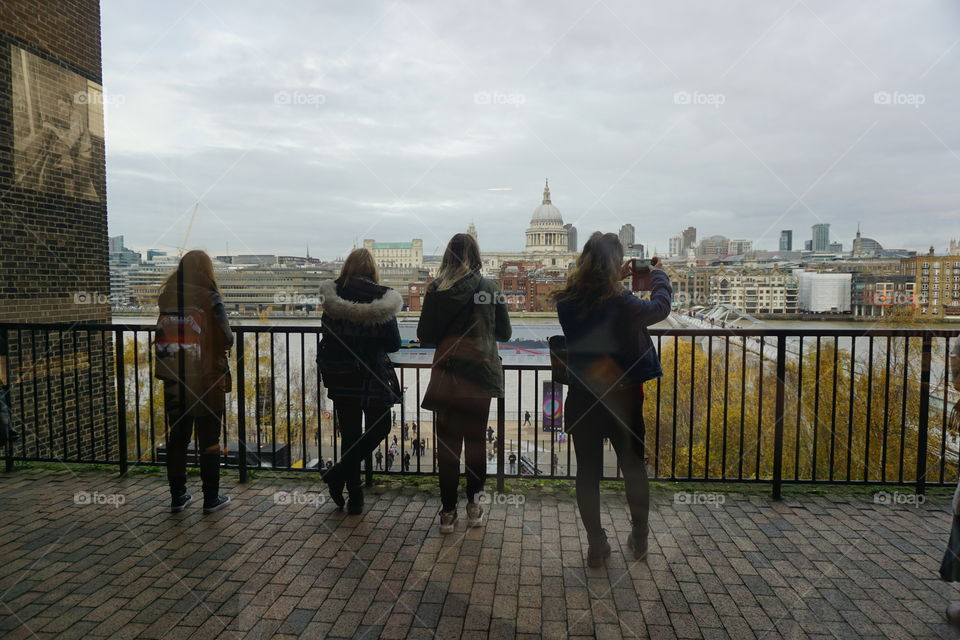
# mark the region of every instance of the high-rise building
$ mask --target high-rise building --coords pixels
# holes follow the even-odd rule
[[[681,235],[670,237],[669,240],[668,255],[671,257],[679,256],[683,255],[683,239]]]
[[[805,240],[804,243],[804,251],[812,251],[813,249],[813,241],[811,240]]]
[[[819,223],[812,226],[812,250],[815,252],[828,252],[830,243],[830,223]]]
[[[625,249],[635,243],[635,227],[631,224],[623,224],[620,229],[619,234],[619,239],[621,244]]]
[[[681,232],[682,241],[681,252],[682,253],[686,252],[686,250],[695,245],[697,241],[697,229],[691,226]]]
[[[568,234],[568,251],[572,252],[576,252],[578,247],[577,238],[577,230],[575,226],[571,223],[567,223],[562,226],[567,230]]]
[[[792,230],[781,230],[779,244],[779,251],[793,251]]]

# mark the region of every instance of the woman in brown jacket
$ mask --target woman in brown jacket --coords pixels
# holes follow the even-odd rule
[[[195,430],[198,445],[205,514],[219,509],[229,502],[229,498],[219,494],[220,435],[225,409],[225,393],[229,390],[230,382],[227,352],[233,345],[233,338],[214,274],[212,261],[204,251],[193,250],[182,257],[176,271],[169,275],[162,287],[158,302],[160,316],[157,338],[157,375],[164,380],[164,403],[168,426],[167,451],[167,470],[171,496],[171,512],[180,512],[193,500],[186,487],[187,449]],[[183,338],[188,329],[193,336],[199,333],[200,346]],[[189,356],[198,353],[201,357],[197,359]]]

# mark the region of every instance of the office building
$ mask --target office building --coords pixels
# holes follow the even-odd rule
[[[568,251],[572,252],[576,252],[578,249],[577,230],[575,226],[571,223],[567,223],[562,226],[567,230],[568,234]]]
[[[716,258],[723,257],[730,254],[729,246],[730,242],[729,239],[721,235],[715,235],[703,239],[697,247],[697,256],[705,258]]]
[[[669,238],[668,253],[669,257],[683,256],[684,254],[682,243],[684,238],[680,235]]]
[[[792,230],[781,230],[780,234],[779,245],[779,251],[793,251],[793,241]]]
[[[741,239],[730,239],[728,245],[728,251],[729,255],[741,255],[751,253],[753,249],[751,240]]]
[[[691,226],[681,232],[682,242],[681,249],[681,253],[685,253],[689,248],[694,247],[697,243],[697,229]]]
[[[370,251],[379,267],[418,268],[423,267],[423,239],[415,238],[408,242],[377,242],[372,239],[365,239],[362,246]]]
[[[811,249],[815,252],[828,252],[830,243],[829,236],[830,223],[819,223],[812,226],[812,240]]]

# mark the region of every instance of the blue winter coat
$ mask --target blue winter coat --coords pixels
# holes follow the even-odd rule
[[[570,384],[586,388],[599,394],[612,387],[641,384],[647,380],[662,376],[660,361],[647,327],[665,319],[671,310],[672,289],[666,274],[660,270],[653,270],[650,275],[651,283],[651,300],[642,300],[625,289],[622,294],[597,305],[581,307],[562,297],[558,300],[557,309],[560,324],[566,338]]]

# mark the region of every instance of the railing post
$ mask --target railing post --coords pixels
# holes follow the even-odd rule
[[[10,405],[8,359],[8,330],[0,327],[0,428],[5,429],[5,469],[8,474],[14,470],[13,451],[14,453],[12,433],[14,428],[12,411]]]
[[[241,329],[236,331],[236,341],[237,355],[236,359],[237,373],[237,392],[238,450],[239,483],[246,483],[248,479],[246,435],[245,393],[244,335]]]
[[[505,397],[497,397],[497,442],[496,446],[497,464],[497,491],[501,493],[504,491],[504,461],[505,421]]]
[[[119,462],[120,476],[126,476],[128,469],[127,436],[126,421],[125,376],[125,368],[123,334],[123,330],[115,330],[115,337],[116,394],[118,433]]]
[[[776,371],[777,381],[776,385],[775,410],[774,450],[773,471],[773,500],[781,500],[783,443],[784,417],[786,361],[786,339],[785,335],[780,335],[777,342]]]
[[[927,459],[928,425],[929,419],[929,404],[931,369],[931,356],[932,338],[928,333],[922,336],[921,371],[920,394],[916,473],[916,494],[921,495],[925,494],[925,482]]]

